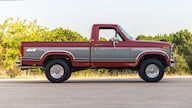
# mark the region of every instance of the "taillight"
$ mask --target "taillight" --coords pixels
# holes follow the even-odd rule
[[[20,55],[22,58],[24,51],[23,53],[23,48],[21,44],[20,53],[22,55]]]

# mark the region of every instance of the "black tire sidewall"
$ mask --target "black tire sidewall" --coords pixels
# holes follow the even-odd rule
[[[164,67],[162,63],[158,60],[154,59],[149,59],[141,63],[141,65],[139,71],[139,76],[144,80],[147,82],[158,82],[163,78],[164,74]],[[155,64],[159,69],[159,71],[160,71],[158,76],[154,78],[152,78],[148,77],[145,71],[147,66],[151,64]]]
[[[55,59],[50,61],[49,62],[45,67],[45,74],[48,80],[53,83],[61,83],[67,80],[67,78],[68,80],[71,75],[70,69],[68,65],[64,60],[59,59]],[[50,73],[50,70],[53,65],[55,65],[56,64],[61,65],[64,69],[64,74],[61,78],[57,79],[53,78]]]

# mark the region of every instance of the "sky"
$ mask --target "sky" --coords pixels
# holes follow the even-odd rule
[[[61,27],[74,30],[78,32],[84,36],[89,37],[91,32],[91,26],[96,23],[102,24],[103,23],[107,23],[118,24],[122,26],[127,32],[135,38],[136,36],[141,35],[152,35],[177,32],[182,29],[187,29],[192,31],[192,0],[0,0],[0,24],[6,19],[10,17],[23,19],[30,21],[37,20],[37,24],[53,29],[57,27]]]

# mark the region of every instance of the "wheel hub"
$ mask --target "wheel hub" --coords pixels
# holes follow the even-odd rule
[[[50,74],[53,78],[57,79],[61,78],[64,74],[64,69],[61,65],[57,64],[53,65],[50,69]]]
[[[159,75],[160,71],[157,65],[153,64],[151,64],[147,66],[145,71],[147,76],[150,78],[155,78]]]

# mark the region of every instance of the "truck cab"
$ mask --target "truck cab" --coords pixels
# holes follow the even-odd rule
[[[94,24],[92,28],[91,38],[89,42],[22,42],[21,47],[21,62],[18,62],[22,69],[30,69],[35,67],[39,67],[44,70],[47,77],[51,82],[62,82],[66,80],[71,76],[71,72],[81,69],[92,68],[123,68],[134,69],[138,70],[139,76],[144,80],[148,82],[157,82],[161,80],[164,74],[164,69],[169,66],[174,67],[175,61],[172,55],[172,45],[166,42],[152,41],[144,41],[134,40],[123,28],[118,25],[114,24]]]

